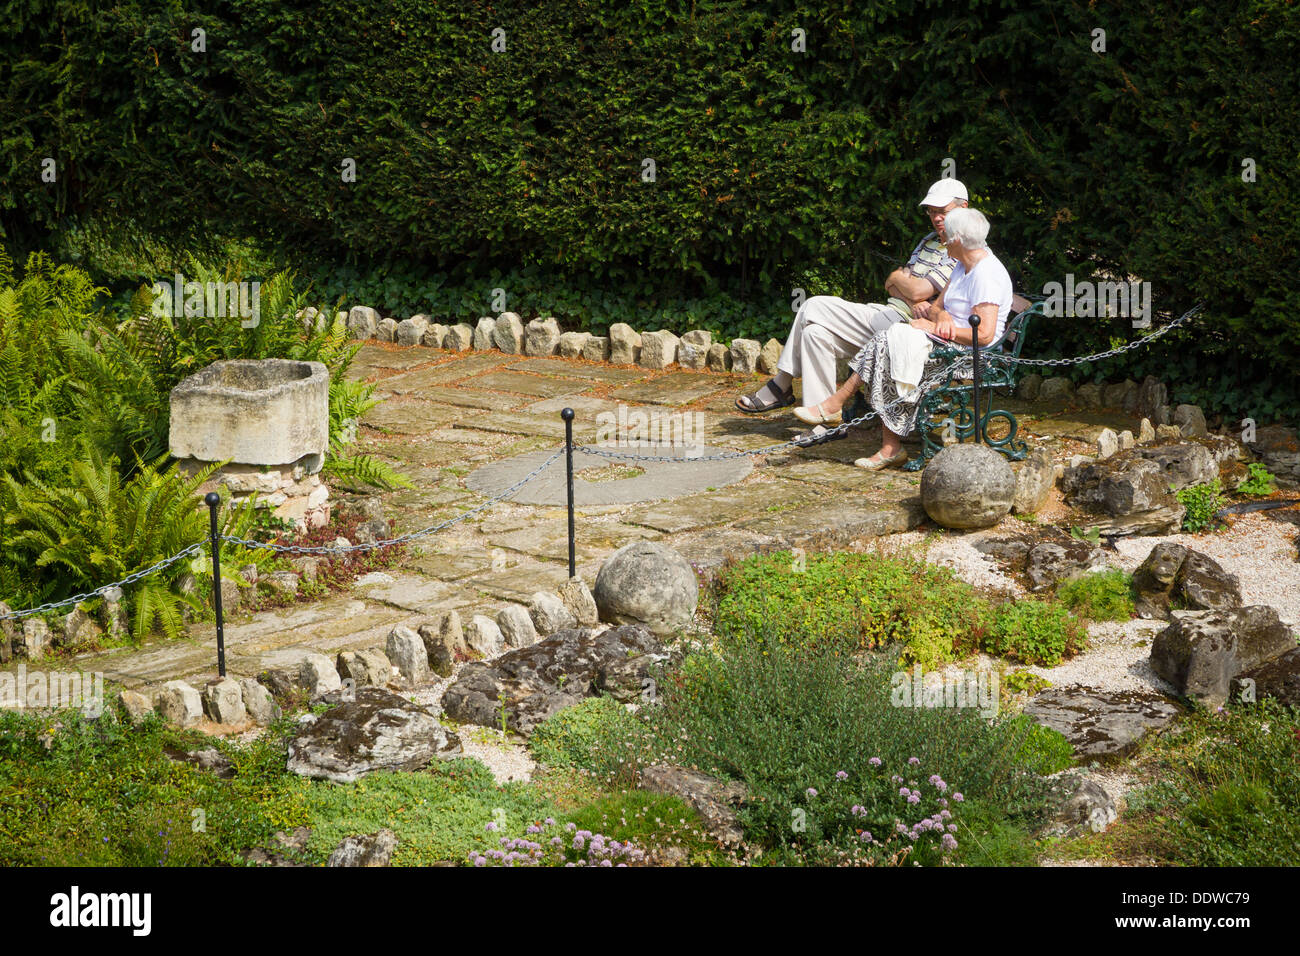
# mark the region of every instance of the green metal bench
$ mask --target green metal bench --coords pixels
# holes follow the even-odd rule
[[[1043,302],[1030,303],[1024,296],[1015,295],[1012,308],[1016,313],[1008,322],[1000,338],[980,350],[980,433],[985,443],[1013,461],[1024,460],[1028,454],[1028,445],[1018,437],[1018,421],[1013,413],[993,407],[993,392],[999,388],[1013,389],[1018,365],[1003,358],[1019,358],[1031,319],[1043,313]],[[947,362],[949,367],[946,378],[922,398],[917,420],[922,447],[920,456],[911,458],[904,466],[905,471],[919,471],[947,444],[967,441],[975,436],[973,381],[957,377],[959,371],[969,371],[969,362],[959,362],[971,354],[969,347],[945,347],[931,351],[931,358]],[[995,428],[997,435],[991,435],[989,425],[996,420],[1005,423],[1005,434],[1001,426]]]

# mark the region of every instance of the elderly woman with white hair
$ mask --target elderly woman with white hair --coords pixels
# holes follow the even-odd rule
[[[928,358],[935,345],[972,345],[971,315],[979,316],[979,343],[985,347],[1002,334],[1011,308],[1013,289],[1009,273],[986,244],[990,224],[983,214],[972,208],[960,208],[948,213],[946,223],[948,252],[959,261],[944,292],[933,302],[913,306],[913,319],[893,325],[887,334],[875,336],[850,362],[855,372],[833,396],[816,406],[795,408],[795,416],[807,424],[833,426],[842,423],[841,411],[860,385],[867,384],[869,402],[881,419],[882,447],[875,455],[857,460],[855,464],[870,471],[903,464],[908,458],[901,441],[915,431],[920,397],[947,374],[947,365]]]

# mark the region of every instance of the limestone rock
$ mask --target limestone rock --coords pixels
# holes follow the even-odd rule
[[[557,321],[553,317],[539,318],[532,319],[528,324],[524,337],[523,350],[526,355],[533,356],[550,356],[556,354],[560,346],[561,334]]]
[[[479,318],[473,332],[472,344],[475,350],[489,350],[495,347],[494,336],[497,319],[485,316]]]
[[[619,548],[603,564],[596,579],[593,595],[601,620],[613,624],[644,624],[656,635],[669,635],[692,622],[698,601],[698,583],[692,566],[674,550],[657,542],[637,541]]]
[[[745,374],[751,374],[757,371],[759,357],[761,353],[761,344],[754,340],[741,338],[732,339],[730,350],[731,364],[731,370],[736,373]]]
[[[1295,647],[1261,665],[1242,672],[1231,681],[1233,699],[1252,702],[1268,698],[1274,699],[1285,706],[1300,707],[1300,647]]]
[[[595,626],[599,621],[599,613],[592,593],[583,579],[574,577],[559,588],[558,596],[580,626]]]
[[[349,337],[353,339],[370,339],[375,338],[380,317],[374,308],[363,306],[355,306],[348,312],[346,321]]]
[[[1097,440],[1097,457],[1100,459],[1106,459],[1116,454],[1119,450],[1119,442],[1117,434],[1111,428],[1104,428],[1100,433]]]
[[[712,344],[712,333],[705,330],[692,330],[683,334],[681,338],[681,344],[692,346],[702,349],[707,354],[708,350]]]
[[[141,693],[130,690],[122,690],[118,696],[119,703],[129,720],[133,723],[137,723],[150,714],[154,712],[154,705],[152,700]]]
[[[689,344],[683,341],[678,344],[677,360],[682,369],[701,370],[707,367],[708,351],[707,347]]]
[[[192,726],[200,721],[203,716],[202,700],[199,691],[186,682],[179,680],[173,680],[164,684],[155,701],[155,709],[164,720],[172,724],[183,728]]]
[[[1053,814],[1044,835],[1059,837],[1072,837],[1088,832],[1102,832],[1118,818],[1118,811],[1108,792],[1094,780],[1078,772],[1065,771],[1051,778],[1048,800]]]
[[[1169,424],[1156,424],[1156,438],[1160,440],[1169,441],[1176,441],[1180,440],[1182,436],[1182,432],[1177,426]]]
[[[535,592],[530,599],[529,613],[538,633],[547,636],[563,629],[571,628],[577,625],[577,620],[557,595],[549,592]]]
[[[386,655],[410,686],[416,686],[423,683],[428,679],[429,662],[424,642],[417,632],[403,625],[397,625],[388,633],[386,641]]]
[[[429,327],[428,317],[420,316],[413,316],[397,323],[395,338],[396,343],[400,345],[411,346],[422,344],[423,338]]]
[[[312,699],[341,688],[341,679],[332,662],[325,655],[313,652],[304,656],[299,665],[298,683]]]
[[[210,719],[219,724],[241,724],[248,718],[243,702],[243,694],[238,682],[230,676],[210,681],[204,688],[202,696],[204,709]]]
[[[420,343],[426,347],[443,348],[448,335],[448,326],[438,323],[432,323],[425,330],[420,339]]]
[[[483,615],[475,614],[465,629],[465,639],[470,649],[480,654],[486,658],[491,658],[501,653],[505,645],[504,637],[500,629],[493,620]]]
[[[390,865],[393,853],[398,843],[397,837],[393,831],[385,828],[372,834],[346,837],[332,852],[327,863],[327,867],[386,867]]]
[[[611,344],[608,336],[598,336],[593,334],[587,338],[582,349],[582,357],[589,361],[597,361],[602,362],[610,360]]]
[[[642,344],[641,336],[626,323],[614,323],[609,330],[609,361],[614,364],[635,364],[639,361]]]
[[[396,319],[389,317],[385,317],[379,322],[377,328],[376,338],[381,341],[386,342],[395,342],[398,323]]]
[[[732,371],[732,355],[730,350],[727,346],[720,343],[715,343],[708,348],[706,361],[708,369],[718,372]]]
[[[267,688],[253,678],[243,678],[239,680],[242,699],[247,715],[256,723],[263,726],[268,725],[281,716],[282,711]]]
[[[1162,542],[1155,545],[1133,575],[1132,584],[1135,595],[1135,607],[1139,615],[1149,618],[1168,617],[1171,607],[1194,610],[1238,608],[1243,605],[1237,577],[1229,574],[1213,559],[1202,553],[1171,542]]]
[[[1028,373],[1021,378],[1016,389],[1016,396],[1024,400],[1029,401],[1035,401],[1039,396],[1044,379],[1042,375],[1037,373]]]
[[[706,832],[714,839],[726,845],[739,845],[743,840],[743,830],[738,821],[735,808],[747,799],[747,790],[742,781],[724,782],[696,771],[669,764],[656,764],[642,769],[640,776],[640,789],[653,793],[675,796],[687,803],[696,811]]]
[[[598,685],[609,686],[604,673],[613,666],[620,668],[620,679],[612,683],[623,688],[632,680],[638,689],[654,667],[668,657],[662,645],[646,627],[629,625],[610,629],[598,634],[587,628],[563,630],[532,645],[508,651],[493,661],[467,663],[443,696],[444,711],[454,720],[486,726],[500,726],[503,705],[508,728],[526,734],[547,717],[590,696]],[[630,676],[623,668],[634,657],[638,662],[639,673]]]
[[[1152,669],[1176,688],[1177,693],[1200,701],[1209,707],[1221,706],[1227,699],[1232,678],[1261,665],[1296,646],[1289,628],[1282,623],[1275,609],[1268,606],[1249,606],[1239,608],[1174,612],[1174,621],[1153,639],[1150,657]]]
[[[991,527],[1009,513],[1015,497],[1016,479],[1010,465],[1002,455],[985,445],[964,443],[949,446],[938,452],[922,472],[920,488],[922,504],[929,516],[943,527],[969,529]]]
[[[1137,384],[1128,378],[1120,383],[1104,385],[1102,396],[1102,404],[1106,407],[1132,412],[1130,396],[1136,396]]]
[[[1049,451],[1043,448],[1039,448],[1032,451],[1026,460],[1011,464],[1015,475],[1015,491],[1011,510],[1017,514],[1033,513],[1037,511],[1046,503],[1055,484],[1055,466]]]
[[[442,343],[444,349],[454,351],[464,351],[473,347],[475,334],[475,330],[470,325],[462,323],[448,328]]]
[[[451,675],[457,655],[467,655],[469,648],[465,641],[460,618],[456,610],[443,611],[430,622],[420,625],[417,629],[425,645],[430,667],[438,675],[444,677]]]
[[[1181,525],[1185,510],[1170,491],[1168,478],[1161,463],[1136,454],[1149,449],[1136,448],[1107,459],[1066,469],[1062,478],[1062,489],[1069,505],[1109,518],[1098,523],[1106,534],[1162,534],[1171,532]]]
[[[385,652],[376,647],[357,651],[342,651],[337,658],[337,669],[342,679],[351,679],[354,687],[367,686],[386,687],[392,676],[392,663]]]
[[[676,362],[679,340],[676,335],[665,330],[654,332],[646,332],[641,335],[641,349],[639,364],[643,367],[653,369],[663,369]]]
[[[1155,440],[1156,435],[1150,419],[1143,417],[1140,423],[1137,439],[1139,444],[1146,444]]]
[[[572,331],[563,333],[559,336],[558,353],[561,357],[574,359],[584,357],[584,352],[587,345],[592,336],[587,332]]]
[[[341,692],[333,692],[324,699],[331,707],[316,720],[303,726],[289,743],[287,766],[289,772],[316,779],[327,779],[339,783],[351,783],[368,773],[378,770],[418,770],[434,759],[447,759],[462,751],[459,738],[444,729],[433,713],[385,689],[373,687],[358,688],[353,699],[345,702]]]
[[[1171,424],[1179,428],[1182,437],[1205,437],[1208,433],[1204,413],[1197,405],[1182,404],[1175,407],[1171,420]]]
[[[763,345],[758,358],[758,371],[768,375],[774,375],[777,370],[777,365],[783,350],[782,343],[773,337]]]
[[[49,626],[44,619],[33,615],[20,619],[19,632],[13,644],[13,657],[34,661],[42,659],[52,644],[52,634]]]
[[[1163,729],[1179,715],[1181,708],[1169,698],[1151,691],[1105,691],[1090,687],[1070,686],[1049,689],[1037,695],[1026,704],[1023,711],[1038,723],[1062,733],[1071,744],[1082,764],[1127,756],[1134,750],[1145,732]]]
[[[1136,443],[1135,438],[1132,431],[1125,429],[1119,433],[1118,439],[1119,447],[1121,451],[1127,450],[1134,447]]]
[[[1075,390],[1071,380],[1062,376],[1055,376],[1044,379],[1041,383],[1037,398],[1042,401],[1061,400],[1070,400],[1074,398]]]
[[[1083,407],[1088,409],[1099,408],[1102,403],[1103,390],[1101,384],[1089,383],[1077,387],[1075,395],[1077,399]]]
[[[1026,574],[1034,590],[1043,590],[1053,587],[1060,582],[1107,569],[1105,552],[1084,540],[1075,540],[1065,543],[1043,541],[1031,547],[1026,557]]]
[[[521,318],[514,312],[503,312],[495,321],[492,334],[493,343],[501,352],[509,354],[518,354],[522,352],[524,347],[524,326]]]
[[[529,646],[538,640],[538,633],[528,609],[518,605],[510,605],[498,612],[496,622],[506,644],[511,647]]]

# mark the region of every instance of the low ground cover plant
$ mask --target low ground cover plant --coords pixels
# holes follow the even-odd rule
[[[1132,592],[1132,576],[1120,569],[1110,569],[1102,572],[1095,572],[1061,582],[1056,589],[1056,598],[1072,612],[1093,621],[1121,621],[1130,619],[1135,614]]]
[[[992,601],[949,569],[929,564],[917,557],[844,552],[798,555],[784,551],[749,557],[724,566],[711,586],[715,632],[727,642],[754,640],[787,647],[831,647],[851,652],[869,650],[897,642],[905,661],[929,668],[984,650],[1028,663],[1053,665],[1086,647],[1086,630],[1059,604],[1034,598],[1013,603]]]

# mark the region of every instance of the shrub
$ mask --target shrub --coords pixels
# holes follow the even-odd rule
[[[848,650],[872,649],[892,640],[902,643],[905,660],[929,667],[975,651],[987,621],[988,604],[972,587],[959,580],[950,569],[930,565],[917,558],[843,552],[802,556],[797,562],[789,551],[751,557],[723,568],[714,584],[714,631],[728,640],[756,639],[794,647],[833,647]]]
[[[852,834],[852,805],[872,805],[882,814],[895,809],[886,781],[916,757],[925,779],[936,773],[971,797],[989,804],[998,819],[1033,817],[1041,808],[1041,781],[1017,762],[1029,729],[999,717],[990,722],[971,709],[893,707],[891,679],[899,664],[896,655],[875,654],[861,664],[831,648],[792,649],[776,641],[745,641],[724,648],[722,654],[696,653],[660,683],[659,704],[639,712],[653,733],[654,749],[645,759],[667,759],[723,778],[744,780],[752,797],[738,812],[749,839],[806,861],[824,852],[862,853],[862,843]],[[835,790],[835,809],[822,802],[810,813],[807,788],[829,793],[840,772],[848,773],[848,787]],[[797,809],[804,811],[803,831],[790,828]],[[894,770],[882,777],[871,757]],[[878,821],[865,827],[884,842]],[[903,816],[899,819],[909,826],[921,819]]]
[[[1248,473],[1247,478],[1236,487],[1235,492],[1240,495],[1251,496],[1264,496],[1274,493],[1276,489],[1275,478],[1261,462],[1251,462],[1246,466]]]
[[[1027,664],[1054,666],[1060,663],[1063,657],[1072,656],[1086,646],[1087,632],[1065,607],[1034,598],[1001,604],[994,612],[992,625],[987,636],[986,650],[993,654],[1004,655]]]
[[[1132,794],[1130,815],[1111,839],[1141,844],[1145,855],[1188,866],[1300,866],[1300,711],[1266,699],[1256,704],[1234,706],[1219,713],[1198,710],[1177,728],[1151,739],[1138,758],[1155,783]]]
[[[1106,571],[1089,574],[1060,583],[1056,590],[1056,596],[1068,609],[1085,618],[1095,621],[1120,621],[1130,619],[1134,613],[1130,575],[1120,569],[1111,569]]]
[[[1183,522],[1183,530],[1193,533],[1198,532],[1214,524],[1217,512],[1227,503],[1221,493],[1220,481],[1217,477],[1211,481],[1179,490],[1175,493],[1178,500],[1184,505],[1186,512]]]
[[[282,738],[241,746],[168,729],[156,716],[133,728],[109,710],[92,720],[73,710],[46,717],[0,710],[0,864],[30,866],[189,866],[242,865],[242,850],[270,843],[273,832],[305,823],[304,781],[284,772]],[[231,759],[237,773],[230,781],[168,757],[165,749],[188,749],[215,746]],[[202,811],[203,829],[195,828],[196,811]]]
[[[552,767],[586,770],[603,779],[623,775],[629,742],[634,742],[640,725],[621,703],[609,697],[594,696],[552,715],[535,728],[529,740],[529,746],[535,761]]]
[[[1025,727],[1026,735],[1017,757],[1018,761],[1033,772],[1043,776],[1051,775],[1072,766],[1074,762],[1073,747],[1065,736],[1056,730],[1039,724],[1026,715],[1018,715],[1012,722],[1018,721]]]

